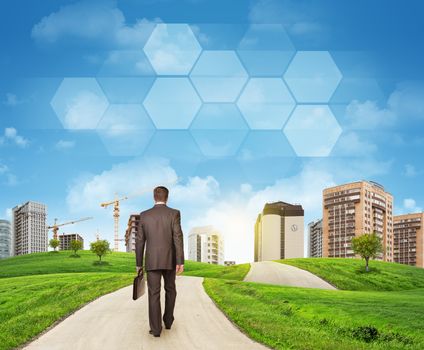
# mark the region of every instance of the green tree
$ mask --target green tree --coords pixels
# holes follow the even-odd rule
[[[82,249],[83,245],[83,243],[81,241],[77,240],[72,240],[70,244],[71,249],[74,251],[74,255],[76,256],[77,255],[77,251],[81,249]]]
[[[58,239],[51,239],[49,242],[49,246],[54,249],[55,252],[57,250],[55,249],[59,246],[60,242]]]
[[[368,234],[370,233],[366,233],[352,239],[352,248],[354,252],[362,257],[366,262],[366,271],[369,272],[369,259],[376,257],[378,253],[382,252],[382,247],[381,240],[376,233]]]
[[[100,262],[103,256],[110,252],[110,246],[108,241],[106,240],[100,240],[90,243],[90,250],[99,257]]]

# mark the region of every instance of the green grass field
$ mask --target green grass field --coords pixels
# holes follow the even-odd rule
[[[335,291],[276,286],[263,284],[207,279],[204,283],[205,290],[220,308],[247,334],[252,338],[275,349],[424,349],[424,269],[390,263],[371,261],[371,270],[368,274],[364,272],[364,261],[357,259],[314,259],[292,259],[279,261],[313,272],[342,290]]]
[[[98,258],[92,253],[88,251],[80,251],[77,258],[71,256],[74,252],[66,251],[54,252],[26,255],[0,260],[0,350],[9,350],[21,345],[30,340],[55,322],[68,315],[92,300],[130,284],[135,275],[135,254],[116,252],[106,255],[102,264],[98,264]],[[233,279],[242,280],[249,269],[249,264],[228,267],[185,261],[185,275],[204,276],[226,279]]]
[[[357,290],[396,291],[420,288],[424,288],[424,269],[410,266],[393,263],[388,263],[380,261],[370,261],[370,272],[366,273],[364,268],[365,262],[359,259],[325,258],[304,258],[302,259],[293,259],[277,260],[279,262],[290,265],[309,271],[327,281],[339,289],[348,290]]]

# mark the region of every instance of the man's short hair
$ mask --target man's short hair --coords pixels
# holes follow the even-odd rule
[[[159,186],[154,189],[154,200],[157,202],[166,202],[168,199],[169,191],[166,187],[162,186]]]

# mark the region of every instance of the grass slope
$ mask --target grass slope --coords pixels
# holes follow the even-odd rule
[[[370,272],[366,273],[364,268],[365,263],[362,259],[326,258],[299,258],[297,259],[290,259],[278,260],[278,262],[294,266],[309,271],[327,281],[335,286],[339,289],[348,290],[355,290],[396,291],[420,288],[424,288],[424,269],[401,264],[378,261],[370,261]]]
[[[276,286],[261,284],[213,279],[205,279],[204,284],[205,290],[220,308],[244,331],[252,338],[275,349],[352,349],[424,349],[424,297],[424,290],[416,290],[392,292],[358,291],[332,291]],[[377,329],[377,335],[373,333]]]
[[[69,273],[67,274],[56,274],[7,278],[0,279],[0,350],[12,349],[28,341],[58,320],[66,316],[85,304],[103,295],[116,290],[131,283],[134,274],[100,273]]]
[[[98,259],[91,251],[82,251],[78,252],[79,258],[70,257],[74,253],[70,251],[61,251],[57,252],[39,253],[13,257],[0,260],[0,278],[32,275],[66,273],[91,272],[135,273],[135,257],[134,253],[114,252],[105,256],[102,264],[98,264]],[[242,280],[249,269],[249,264],[231,266],[227,267],[196,262],[185,260],[185,275]]]

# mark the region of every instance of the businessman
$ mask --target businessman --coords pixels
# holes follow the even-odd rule
[[[143,269],[144,249],[145,251],[145,268],[147,272],[148,299],[149,305],[149,312],[150,334],[156,337],[160,336],[162,329],[162,319],[166,329],[170,329],[174,320],[173,315],[176,297],[176,288],[175,284],[176,274],[182,273],[184,269],[183,235],[180,223],[181,219],[179,211],[168,207],[167,203],[169,192],[166,187],[160,186],[154,189],[153,193],[155,204],[151,209],[141,212],[136,241],[136,260],[137,272]],[[160,300],[161,282],[162,276],[164,280],[165,294],[165,310],[162,318]]]

